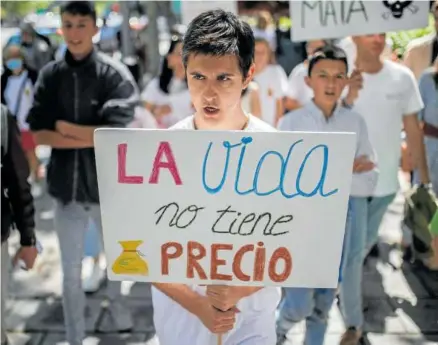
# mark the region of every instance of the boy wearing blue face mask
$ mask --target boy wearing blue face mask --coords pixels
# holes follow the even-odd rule
[[[34,182],[32,189],[32,194],[36,197],[42,194],[42,188],[38,183],[42,176],[42,167],[36,155],[36,144],[32,134],[29,129],[26,119],[33,102],[34,85],[37,78],[37,72],[29,68],[25,63],[23,52],[19,46],[11,46],[6,49],[5,55],[4,72],[1,77],[1,102],[6,105],[10,112],[15,117],[21,133],[21,139],[22,147],[26,155]]]

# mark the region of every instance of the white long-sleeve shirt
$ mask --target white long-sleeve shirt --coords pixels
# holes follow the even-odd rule
[[[377,158],[369,139],[367,127],[363,118],[357,113],[339,105],[334,111],[330,118],[326,118],[321,110],[315,105],[313,101],[310,101],[301,108],[286,114],[280,121],[278,125],[279,130],[285,131],[338,132],[347,132],[356,133],[357,142],[355,158],[365,155],[377,165]],[[372,196],[378,180],[378,170],[376,166],[373,170],[362,173],[354,173],[353,175],[350,195],[357,197],[365,197]]]

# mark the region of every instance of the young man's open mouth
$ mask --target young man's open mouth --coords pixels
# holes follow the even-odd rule
[[[220,110],[219,108],[212,106],[205,106],[203,109],[205,114],[209,116],[214,116],[218,114]]]

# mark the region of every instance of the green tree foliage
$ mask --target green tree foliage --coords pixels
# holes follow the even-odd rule
[[[417,38],[427,35],[431,33],[435,30],[434,27],[434,20],[431,15],[429,21],[429,26],[425,28],[418,29],[412,30],[407,31],[393,32],[388,35],[393,41],[393,48],[399,52],[399,53],[404,54],[406,48],[409,42]]]
[[[22,17],[30,13],[37,12],[46,9],[54,1],[32,1],[10,0],[5,1],[3,0],[1,2],[1,15],[3,19],[9,15],[15,16]],[[107,5],[115,1],[96,1],[96,11],[100,14]]]
[[[49,5],[51,1],[28,1],[12,0],[7,1],[1,1],[1,8],[2,12],[1,14],[3,18],[9,15],[19,16],[23,16],[29,13],[34,12],[37,10],[45,9]]]

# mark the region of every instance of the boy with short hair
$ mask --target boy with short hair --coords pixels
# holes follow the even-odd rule
[[[345,103],[340,102],[342,91],[349,81],[347,74],[348,70],[347,57],[344,51],[337,47],[328,45],[316,50],[314,54],[309,61],[306,83],[313,90],[314,98],[299,109],[290,113],[283,118],[279,125],[279,130],[292,131],[353,132],[357,134],[357,146],[353,169],[351,196],[361,196],[366,195],[375,188],[378,174],[375,165],[376,159],[368,137],[367,129],[363,118],[358,114],[350,110]],[[282,306],[277,324],[278,344],[285,344],[288,332],[294,324],[306,319],[305,345],[322,345],[327,327],[328,315],[336,295],[336,289],[328,289],[286,288],[284,301]],[[347,218],[343,258],[348,250],[354,250],[355,236],[350,230],[350,213]],[[356,89],[349,92],[357,94]],[[340,273],[342,273],[342,263]]]
[[[242,90],[248,86],[254,74],[254,38],[251,28],[234,14],[219,9],[202,13],[191,22],[184,38],[183,57],[191,97],[196,113],[176,124],[172,129],[208,130],[276,131],[272,127],[252,115],[246,113],[242,110],[241,101]],[[223,334],[222,345],[259,345],[274,344],[276,340],[275,327],[275,311],[280,299],[280,290],[275,287],[229,286],[208,286],[155,283],[153,290],[154,321],[158,337],[161,345],[217,345],[217,334]]]

